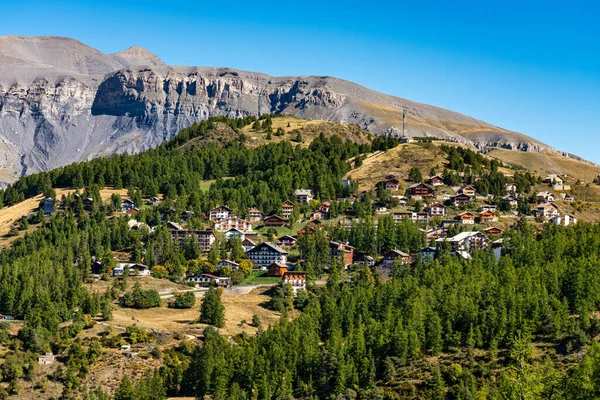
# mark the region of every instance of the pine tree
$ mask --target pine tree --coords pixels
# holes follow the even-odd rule
[[[225,322],[225,310],[221,300],[222,289],[211,286],[205,295],[201,305],[200,322],[219,327],[223,327]]]

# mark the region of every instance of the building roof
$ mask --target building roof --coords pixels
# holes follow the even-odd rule
[[[470,232],[462,232],[458,234],[453,237],[445,239],[438,239],[439,241],[443,241],[445,240],[451,242],[458,242],[467,239],[467,238],[476,236],[481,235],[481,232],[477,231],[472,231]]]
[[[301,195],[312,196],[312,190],[308,189],[297,189],[295,192],[295,194],[296,196]]]
[[[399,257],[397,256],[404,257],[410,257],[410,255],[399,250],[395,249],[389,251],[384,254],[384,257],[392,257],[394,256]]]
[[[252,249],[248,251],[248,253],[253,252],[258,252],[260,248],[266,246],[277,252],[281,254],[288,254],[288,252],[283,249],[278,245],[274,243],[268,242],[263,242]]]

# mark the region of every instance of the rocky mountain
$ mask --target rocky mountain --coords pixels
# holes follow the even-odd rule
[[[285,113],[305,118],[354,123],[376,134],[442,137],[472,145],[482,150],[497,147],[527,151],[553,150],[548,146],[530,137],[503,129],[461,114],[379,93],[350,82],[330,77],[273,77],[263,74],[223,68],[181,67],[166,66],[156,55],[140,47],[133,47],[115,54],[105,54],[75,40],[61,37],[30,37],[0,36],[0,182],[10,182],[22,175],[52,168],[74,162],[117,152],[138,152],[158,144],[174,135],[182,128],[213,115],[241,116],[265,113]]]

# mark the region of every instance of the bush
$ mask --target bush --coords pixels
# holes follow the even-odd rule
[[[175,301],[169,303],[169,308],[184,309],[192,308],[195,304],[196,298],[194,292],[183,292],[175,293]]]
[[[126,307],[142,309],[156,307],[160,306],[160,296],[156,290],[142,290],[140,285],[137,282],[132,292],[126,293],[122,297],[120,302],[121,306]]]
[[[148,332],[143,329],[135,325],[133,325],[126,328],[126,334],[128,335],[129,341],[133,344],[139,343],[142,342],[147,342],[148,340]]]
[[[233,285],[234,284],[240,284],[245,278],[245,274],[240,270],[234,270],[231,276]]]
[[[153,277],[159,279],[163,279],[167,277],[168,276],[168,272],[166,268],[165,267],[160,265],[157,265],[152,268],[151,273]]]

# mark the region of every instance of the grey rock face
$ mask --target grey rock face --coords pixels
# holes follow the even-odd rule
[[[24,37],[4,36],[0,41],[0,181],[9,182],[24,174],[45,170],[94,157],[120,152],[138,152],[159,144],[194,122],[216,115],[236,117],[266,113],[290,114],[305,118],[354,123],[378,135],[436,136],[471,145],[483,150],[493,146],[529,151],[548,149],[546,145],[524,135],[508,131],[458,113],[382,94],[343,80],[329,77],[271,77],[267,75],[224,68],[169,67],[153,54],[139,47],[134,47],[112,55],[104,54],[72,39],[49,37]],[[407,126],[404,132],[401,124],[405,113]]]

